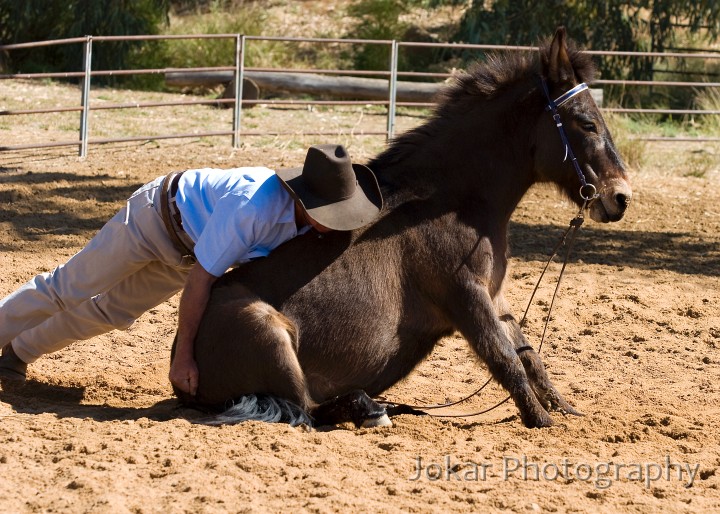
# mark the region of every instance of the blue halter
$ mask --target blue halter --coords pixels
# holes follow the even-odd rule
[[[570,145],[557,109],[577,94],[588,89],[587,83],[580,83],[554,100],[551,99],[546,81],[542,77],[541,82],[548,103],[545,110],[551,112],[559,132],[562,143],[565,148],[565,155],[563,162],[567,161],[569,156],[581,183],[581,187],[579,191],[581,198],[587,202],[599,197],[596,187],[592,184],[588,183],[579,165]]]

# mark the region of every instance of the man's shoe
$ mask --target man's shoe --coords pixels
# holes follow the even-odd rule
[[[25,382],[26,378],[27,364],[18,357],[14,351],[11,344],[9,343],[2,348],[2,355],[0,355],[0,379],[5,380],[10,380],[16,382]]]

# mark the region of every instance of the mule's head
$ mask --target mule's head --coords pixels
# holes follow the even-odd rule
[[[588,89],[579,92],[557,108],[558,113],[571,150],[567,152],[551,109],[541,114],[533,136],[535,168],[539,181],[553,182],[578,205],[582,205],[584,196],[590,198],[596,189],[597,197],[589,202],[589,212],[592,219],[599,222],[617,221],[622,218],[631,200],[632,192],[624,164],[616,149],[604,120]],[[550,44],[541,48],[542,73],[550,99],[540,90],[546,105],[559,98],[579,84],[591,81],[594,74],[594,68],[588,56],[568,46],[564,28],[559,28]],[[581,190],[582,182],[571,158],[573,152],[581,171],[589,185]]]

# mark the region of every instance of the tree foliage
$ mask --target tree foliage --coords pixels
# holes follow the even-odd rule
[[[712,0],[497,0],[490,5],[482,0],[473,0],[471,7],[465,13],[456,39],[471,43],[526,45],[536,44],[539,38],[550,36],[558,25],[564,25],[571,36],[584,46],[597,50],[652,51],[661,52],[675,45],[678,34],[702,32],[709,41],[716,41],[720,33],[720,2]],[[604,59],[602,68],[616,77],[621,76],[637,79],[649,79],[653,70],[644,62],[618,57]]]
[[[489,4],[481,0],[473,0],[471,7],[466,11],[455,40],[472,43],[520,45],[536,45],[538,40],[552,34],[557,26],[564,25],[571,36],[586,48],[600,50],[661,52],[673,49],[691,37],[713,43],[720,35],[720,2],[713,0],[498,0]],[[682,60],[666,61],[658,68],[658,59],[621,56],[605,56],[599,59],[601,76],[616,79],[651,80],[667,77],[677,78],[677,74],[697,74],[700,81],[706,76],[706,69],[698,68],[699,62],[690,63]],[[625,105],[656,104],[687,107],[695,99],[688,87],[671,91],[666,88],[634,88],[630,98],[624,88],[605,88],[606,98],[618,100],[623,96]]]
[[[413,8],[432,9],[441,4],[456,4],[464,0],[361,0],[348,7],[348,14],[358,20],[346,36],[350,38],[380,40],[397,40],[419,42],[430,42],[435,41],[431,35],[415,25],[403,20],[403,15]],[[368,70],[384,70],[388,68],[390,57],[390,49],[388,45],[368,45],[356,48],[353,54],[354,68]],[[421,50],[406,50],[398,55],[398,66],[399,70],[424,69],[438,56],[433,53]]]
[[[35,0],[0,0],[0,42],[8,44],[80,37],[87,35],[103,36],[116,35],[157,34],[160,26],[168,21],[169,0],[69,0],[57,1]],[[82,66],[82,46],[77,44],[69,44],[18,50],[13,50],[10,54],[11,69],[20,72],[43,72],[81,70]],[[93,47],[93,69],[121,69],[140,58],[149,51],[146,44],[130,42],[103,42]]]
[[[348,15],[355,17],[358,21],[354,28],[348,35],[352,38],[375,40],[385,40],[400,39],[409,27],[409,24],[402,22],[399,17],[407,10],[410,0],[362,0],[352,5],[348,9]],[[384,45],[366,44],[354,53],[354,65],[359,69],[388,69],[390,55],[389,47]]]

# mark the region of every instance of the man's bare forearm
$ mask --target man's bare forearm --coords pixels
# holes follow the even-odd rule
[[[194,341],[203,315],[209,299],[211,287],[217,278],[210,274],[199,264],[195,264],[189,275],[180,300],[178,326],[178,338],[173,361],[170,372],[170,380],[178,388],[194,396],[197,390],[198,380],[198,372],[194,357]]]

